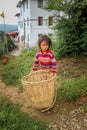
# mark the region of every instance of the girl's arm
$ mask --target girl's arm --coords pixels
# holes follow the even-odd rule
[[[38,55],[36,55],[34,63],[32,70],[35,71],[37,70],[39,62],[37,56]]]
[[[54,54],[53,55],[51,58],[51,62],[52,66],[50,75],[51,77],[54,76],[55,72],[56,74],[57,68],[57,64]]]

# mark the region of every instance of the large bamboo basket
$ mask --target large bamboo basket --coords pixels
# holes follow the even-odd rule
[[[56,84],[55,86],[56,80],[56,75],[55,73],[54,77],[50,78],[49,75],[49,71],[43,70],[38,70],[40,71],[35,71],[31,73],[30,74],[23,77],[22,79],[22,83],[24,87],[27,97],[30,102],[32,106],[42,111],[45,111],[53,107],[54,104],[56,99]]]

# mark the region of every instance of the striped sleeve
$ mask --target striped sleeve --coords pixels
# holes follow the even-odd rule
[[[37,54],[36,53],[34,64],[32,69],[33,71],[37,70],[38,66],[39,63]]]
[[[52,54],[51,61],[52,67],[51,71],[54,73],[56,73],[57,69],[57,64],[54,54]]]

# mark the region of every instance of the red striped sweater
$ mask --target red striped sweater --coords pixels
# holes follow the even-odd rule
[[[40,51],[36,53],[36,55],[33,68],[32,69],[33,71],[37,70],[39,63],[40,65],[40,69],[50,69],[52,73],[53,72],[56,73],[56,69],[57,65],[55,57],[52,51],[50,50],[48,50],[46,54],[45,54]]]

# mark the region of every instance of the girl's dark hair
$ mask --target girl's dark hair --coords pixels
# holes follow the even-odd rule
[[[49,49],[52,44],[52,41],[51,40],[47,35],[43,34],[44,35],[40,35],[38,39],[38,45],[40,49],[40,47],[42,42],[45,41],[47,41],[45,42],[49,45]]]

